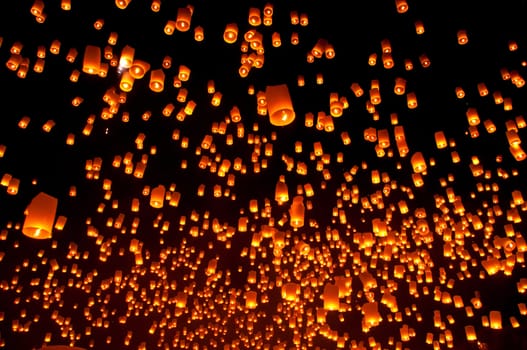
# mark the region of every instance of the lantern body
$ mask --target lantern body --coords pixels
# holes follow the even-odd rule
[[[280,84],[282,85],[267,86],[265,96],[266,94],[267,106],[268,112],[271,124],[277,126],[284,126],[293,122],[295,118],[295,114],[288,88],[286,84]]]
[[[90,74],[95,75],[99,74],[101,62],[101,50],[99,47],[91,45],[87,45],[85,51],[83,63],[83,72]]]
[[[151,193],[150,204],[153,208],[162,208],[165,196],[165,187],[162,185],[160,185],[153,189]]]
[[[52,230],[55,218],[58,201],[56,198],[41,192],[32,200],[26,209],[26,216],[22,230],[23,234],[29,237],[37,239],[47,239],[51,238]]]
[[[305,207],[303,203],[303,197],[301,196],[296,196],[293,198],[293,202],[290,209],[291,225],[291,226],[295,228],[299,228],[304,226],[304,217]]]

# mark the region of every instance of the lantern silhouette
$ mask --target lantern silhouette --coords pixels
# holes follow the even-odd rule
[[[29,237],[37,239],[47,239],[51,238],[53,226],[55,219],[56,211],[58,203],[58,199],[42,192],[35,196],[26,209],[26,217],[23,224],[22,233]]]
[[[295,115],[288,87],[285,83],[280,85],[267,86],[265,94],[267,103],[268,112],[271,124],[277,126],[284,126],[292,123],[295,119]]]

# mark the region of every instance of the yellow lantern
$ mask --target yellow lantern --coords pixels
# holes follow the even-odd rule
[[[288,86],[285,84],[280,84],[282,85],[267,86],[265,94],[267,103],[268,112],[271,124],[277,126],[284,126],[292,123],[295,118],[295,114],[289,92]]]
[[[23,225],[22,232],[25,235],[31,238],[40,239],[47,239],[51,238],[58,202],[57,198],[51,196],[42,192],[32,199],[32,200],[26,209],[26,217]]]

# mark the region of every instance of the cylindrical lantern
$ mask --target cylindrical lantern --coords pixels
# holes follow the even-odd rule
[[[100,47],[91,45],[87,45],[85,50],[83,62],[83,72],[89,74],[96,75],[100,72],[101,58],[101,51]]]
[[[280,84],[282,85],[267,86],[265,94],[267,102],[267,107],[271,125],[284,126],[292,123],[295,118],[295,113],[293,109],[292,103],[287,84]]]
[[[160,185],[152,189],[150,197],[150,205],[154,208],[162,208],[165,197],[165,187],[162,185]]]
[[[296,196],[293,198],[293,202],[290,208],[290,214],[291,226],[295,228],[299,228],[304,226],[304,219],[305,207],[303,203],[303,197],[301,196]]]
[[[223,36],[225,42],[229,44],[233,44],[237,40],[238,34],[238,27],[236,23],[230,23],[226,25]]]
[[[26,209],[26,216],[22,230],[23,234],[29,237],[37,239],[46,239],[51,238],[53,225],[54,223],[58,202],[57,198],[51,196],[42,192],[32,199],[32,200]]]
[[[163,91],[164,87],[164,83],[165,75],[162,69],[151,70],[150,81],[149,86],[151,90],[155,92],[159,92]]]
[[[192,13],[191,8],[187,7],[183,7],[185,8],[179,8],[177,14],[176,23],[176,27],[178,31],[185,32],[189,30],[190,29],[190,25]]]

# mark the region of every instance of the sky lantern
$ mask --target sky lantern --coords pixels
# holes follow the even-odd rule
[[[238,27],[236,23],[230,23],[226,25],[223,36],[225,42],[229,44],[232,44],[236,42],[238,37]]]
[[[161,185],[156,186],[151,192],[150,197],[150,205],[154,208],[162,208],[165,198],[165,190],[166,192],[165,186]]]
[[[287,84],[281,84],[279,85],[275,85],[267,86],[265,93],[268,112],[271,124],[277,126],[285,126],[291,124],[295,118],[295,113],[293,107],[291,98]]]
[[[149,86],[152,91],[158,93],[163,91],[164,87],[165,75],[162,69],[156,69],[151,71],[150,77],[150,81]]]
[[[51,238],[58,203],[58,199],[42,192],[35,196],[26,209],[26,217],[23,226],[22,231],[26,236],[37,239],[47,239]]]
[[[87,45],[85,49],[83,62],[83,66],[82,71],[88,74],[95,75],[99,73],[101,65],[101,51],[100,47],[92,45]]]
[[[181,32],[185,32],[189,30],[190,28],[192,13],[193,12],[191,7],[189,6],[185,6],[187,7],[178,8],[176,22],[176,26],[177,30]]]
[[[289,212],[290,216],[290,220],[291,226],[295,228],[299,228],[304,226],[304,217],[305,207],[303,201],[303,197],[301,196],[296,196],[293,198],[293,202],[291,205]]]

